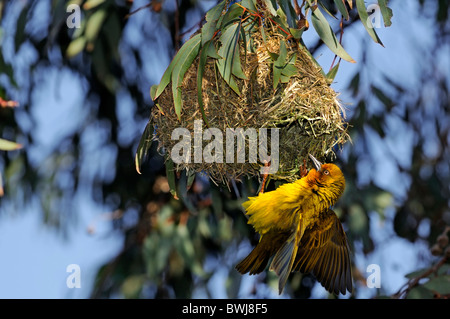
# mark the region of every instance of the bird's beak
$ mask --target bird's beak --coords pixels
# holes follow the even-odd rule
[[[310,154],[309,155],[309,156],[313,162],[315,166],[317,171],[319,171],[321,169],[322,163],[315,158],[315,157]]]

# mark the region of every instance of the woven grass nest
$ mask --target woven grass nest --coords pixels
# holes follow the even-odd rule
[[[224,1],[222,11],[220,7],[208,17],[205,26],[194,35],[201,38],[197,54],[193,53],[193,60],[186,69],[182,79],[177,87],[180,91],[182,107],[176,111],[173,86],[166,84],[165,88],[158,94],[156,101],[157,106],[152,109],[152,119],[154,130],[154,139],[158,141],[160,149],[164,149],[168,153],[180,141],[171,139],[173,130],[180,127],[188,129],[194,140],[194,120],[202,120],[204,131],[209,127],[220,129],[225,134],[227,128],[256,128],[279,128],[279,164],[278,171],[269,177],[293,182],[300,177],[299,170],[309,153],[319,158],[334,159],[335,150],[349,140],[344,114],[336,92],[331,88],[328,80],[320,67],[300,41],[289,32],[289,27],[281,14],[272,20],[274,14],[258,2],[247,10],[241,4],[234,4],[226,10],[227,5]],[[175,171],[206,172],[215,182],[226,183],[233,179],[238,180],[244,176],[260,176],[263,163],[260,158],[256,163],[235,163],[195,163],[192,156],[192,160],[174,165]],[[227,80],[220,65],[226,59],[220,54],[227,50],[230,41],[237,45],[232,56],[236,59],[232,64],[233,71]],[[241,32],[233,29],[228,33],[235,32],[236,39],[228,41],[223,23],[232,10],[239,10],[243,8],[241,14],[232,22],[228,22],[229,27],[242,28]],[[212,24],[216,30],[209,43],[202,37],[210,32],[204,30]],[[214,51],[202,58],[201,52],[210,43]],[[199,85],[197,81],[200,66],[202,71],[201,82],[201,100],[199,105]],[[245,22],[252,20],[257,22],[254,27],[246,27]],[[250,143],[246,141],[246,155]],[[202,141],[204,147],[211,141]],[[236,65],[241,69],[234,73]],[[191,155],[195,152],[193,142]]]

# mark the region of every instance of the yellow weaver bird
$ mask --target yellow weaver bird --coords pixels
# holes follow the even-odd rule
[[[257,275],[265,269],[271,257],[274,256],[270,267],[279,277],[279,293],[282,293],[288,277],[292,271],[300,271],[304,273],[312,273],[317,279],[329,292],[346,294],[346,290],[352,293],[352,281],[348,242],[340,221],[335,213],[330,209],[341,196],[345,188],[345,179],[339,167],[333,164],[323,164],[314,157],[309,155],[317,169],[312,168],[306,176],[292,183],[285,184],[272,191],[260,194],[255,197],[251,197],[243,205],[249,218],[248,222],[260,235],[259,242],[252,252],[235,267],[242,274],[248,273]]]

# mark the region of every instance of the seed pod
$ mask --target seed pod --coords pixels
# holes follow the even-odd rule
[[[443,251],[443,250],[438,244],[434,244],[431,248],[431,254],[434,256],[438,256],[442,255]]]
[[[443,234],[441,234],[441,235],[437,237],[437,242],[439,246],[439,247],[444,248],[448,245],[449,241],[449,239],[447,235]]]

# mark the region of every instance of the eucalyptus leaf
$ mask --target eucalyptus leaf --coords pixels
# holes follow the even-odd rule
[[[154,95],[154,97],[152,97],[154,101],[159,97],[170,82],[174,66],[179,57],[178,53],[173,59],[164,73],[161,79],[157,89]]]
[[[152,142],[153,127],[150,121],[149,121],[146,126],[140,140],[135,156],[135,162],[136,170],[140,175],[141,173],[141,166],[143,162],[147,157],[148,151],[150,149]]]
[[[393,12],[392,11],[387,5],[388,0],[378,0],[378,4],[380,8],[382,14],[385,27],[387,27],[391,26],[392,23],[391,20],[393,16]]]
[[[31,6],[24,5],[23,9],[20,14],[16,21],[16,30],[14,38],[14,46],[15,52],[17,52],[22,44],[26,39],[26,35],[25,31],[26,29],[26,25],[28,21],[28,11],[30,7]],[[1,13],[0,15],[0,21],[1,19]]]
[[[345,20],[349,20],[349,14],[344,1],[346,0],[334,0],[335,4],[339,11],[341,13]]]
[[[228,9],[221,22],[220,27],[221,30],[224,31],[228,25],[240,21],[242,16],[244,12],[244,9],[239,5],[235,3],[236,4],[231,5],[229,9]]]
[[[165,167],[166,165],[166,177],[167,177],[170,190],[170,192],[176,200],[178,197],[176,187],[176,181],[175,177],[174,164],[171,158],[167,156],[166,162]]]
[[[264,0],[264,2],[267,8],[272,15],[273,16],[277,16],[277,7],[276,0]]]
[[[155,101],[156,92],[158,88],[158,85],[152,85],[150,89],[150,95],[153,101],[154,99]]]
[[[83,9],[85,10],[89,10],[94,8],[105,2],[107,0],[87,0],[83,5]]]
[[[364,0],[356,0],[356,3],[357,9],[360,19],[364,26],[367,32],[374,41],[374,42],[378,43],[384,47],[384,46],[377,34],[372,24],[369,20],[369,16],[367,12]]]
[[[327,73],[326,77],[330,84],[331,83],[334,81],[334,80],[337,74],[340,64],[341,63],[338,63]]]
[[[239,45],[240,31],[241,23],[235,23],[228,27],[222,34],[219,40],[222,44],[218,52],[222,59],[217,60],[218,69],[223,78],[237,94],[240,94],[236,83],[232,76],[233,75],[237,76],[243,79],[248,79],[245,75],[242,70],[240,62]]]
[[[289,28],[289,30],[291,34],[295,39],[299,39],[301,38],[303,33],[306,28],[307,27],[302,27],[301,29],[293,28]]]
[[[285,65],[287,55],[287,51],[286,46],[284,41],[280,41],[280,50],[279,55],[276,61],[274,62],[273,67],[273,89],[276,89],[280,81],[282,70]]]
[[[319,2],[319,4],[326,13],[330,16],[335,19],[337,19],[337,17],[332,13],[330,11],[324,4],[325,3]]]
[[[214,34],[217,30],[217,22],[221,15],[226,3],[226,1],[224,0],[215,6],[207,12],[205,17],[206,21],[201,30],[202,38],[202,47],[207,41],[211,40]]]
[[[181,84],[183,80],[184,75],[198,54],[200,49],[201,39],[201,34],[197,34],[187,41],[182,47],[177,54],[179,57],[174,65],[171,78],[172,82],[172,89],[175,112],[179,120],[181,120],[182,98],[182,93]]]
[[[283,11],[286,17],[287,22],[290,28],[296,28],[297,24],[296,25],[297,17],[295,10],[292,5],[291,0],[277,0],[278,3],[280,7]]]
[[[198,104],[204,121],[207,126],[210,127],[209,123],[204,110],[202,87],[202,86],[204,70],[206,65],[208,55],[208,51],[210,47],[214,47],[212,41],[207,41],[201,50],[200,55],[198,68],[197,73],[197,94]]]
[[[319,36],[322,40],[331,50],[333,52],[340,57],[348,62],[355,63],[355,61],[345,50],[341,45],[337,39],[332,29],[327,20],[321,12],[319,8],[315,7],[312,11],[311,17],[313,26]]]
[[[409,299],[432,299],[433,297],[433,293],[428,289],[422,286],[417,286],[412,289],[409,292],[406,298]]]
[[[432,291],[441,295],[446,295],[450,294],[450,275],[442,275],[440,276],[432,277],[430,280],[423,284],[423,288],[424,287]]]
[[[86,38],[83,36],[81,36],[71,41],[66,50],[66,57],[70,59],[71,58],[77,55],[82,51],[83,51],[86,45]]]
[[[186,174],[187,174],[187,189],[190,189],[193,184],[194,181],[196,176],[196,172],[192,169],[190,170],[188,170]]]
[[[216,59],[220,59],[221,58],[218,54],[216,49],[214,45],[208,45],[207,48],[207,55],[212,58]]]
[[[10,151],[15,150],[22,148],[22,145],[14,142],[3,139],[0,138],[0,150],[6,151]]]
[[[257,11],[256,6],[256,0],[242,0],[241,3],[242,6],[254,12],[256,12]]]
[[[298,70],[296,66],[293,64],[289,63],[285,65],[285,66],[282,70],[282,75],[289,77],[289,78],[297,74]]]
[[[99,9],[92,14],[87,21],[86,26],[85,33],[85,37],[88,42],[92,42],[96,40],[99,33],[103,24],[103,23],[107,16],[107,13],[105,9]]]

